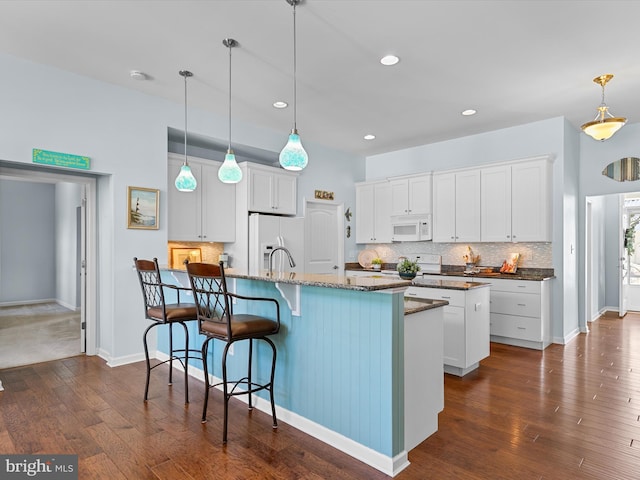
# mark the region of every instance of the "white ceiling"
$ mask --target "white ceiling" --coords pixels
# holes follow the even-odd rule
[[[595,117],[602,91],[591,79],[603,73],[616,74],[606,89],[606,101],[612,113],[635,123],[640,109],[640,37],[638,33],[639,1],[515,0],[306,0],[296,8],[298,58],[297,65],[298,92],[297,125],[302,139],[365,156],[565,115],[576,128]],[[186,68],[195,74],[189,82],[189,104],[227,116],[228,101],[228,51],[221,41],[230,36],[240,43],[233,51],[233,118],[283,131],[283,144],[293,123],[293,109],[277,110],[270,105],[276,100],[293,101],[293,8],[284,0],[152,0],[109,1],[1,0],[0,5],[0,51],[182,103],[185,89],[178,71]],[[384,68],[378,59],[389,52],[401,57],[399,65]],[[130,70],[140,70],[150,77],[145,81],[131,80]],[[463,118],[461,110],[475,108],[478,115]],[[362,139],[369,132],[378,136],[373,142]]]

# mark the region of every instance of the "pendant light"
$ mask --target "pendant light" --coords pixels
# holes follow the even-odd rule
[[[233,151],[231,148],[231,84],[231,54],[232,48],[238,45],[237,41],[231,38],[223,39],[223,45],[229,49],[229,100],[228,104],[229,118],[229,122],[228,149],[223,163],[218,170],[218,177],[221,182],[226,183],[237,183],[241,181],[242,177],[242,171],[238,165]]]
[[[197,182],[190,169],[187,158],[187,78],[193,76],[192,72],[185,70],[180,70],[178,74],[184,78],[185,103],[184,101],[185,115],[184,148],[184,162],[179,174],[175,180],[175,186],[179,191],[186,192],[190,192],[195,190],[197,186]]]
[[[598,112],[595,119],[582,125],[581,128],[586,134],[597,140],[603,141],[610,138],[621,128],[626,124],[627,119],[623,117],[615,117],[609,112],[604,100],[605,96],[605,85],[615,76],[612,74],[604,74],[593,79],[593,81],[602,86],[602,102],[598,108]]]
[[[282,167],[288,170],[298,171],[303,169],[307,166],[308,160],[308,156],[301,143],[297,128],[297,107],[296,74],[296,19],[295,15],[297,6],[301,0],[286,0],[287,3],[293,6],[293,76],[294,80],[293,97],[294,125],[287,143],[279,155],[279,161]]]

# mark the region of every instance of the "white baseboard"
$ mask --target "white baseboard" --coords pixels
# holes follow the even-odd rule
[[[575,338],[581,333],[579,328],[577,328],[568,334],[564,336],[563,340],[563,344],[565,345]]]
[[[80,307],[79,307],[75,305],[69,304],[60,300],[56,300],[56,303],[61,306],[67,309],[74,311],[80,311]]]
[[[57,303],[56,299],[50,298],[52,299],[44,299],[34,300],[22,301],[2,302],[0,303],[0,307],[11,306],[27,305],[31,305],[47,303]]]

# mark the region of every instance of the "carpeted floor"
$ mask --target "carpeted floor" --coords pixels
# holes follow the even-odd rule
[[[13,367],[20,366],[74,356],[81,353],[80,344],[80,312],[69,310],[55,303],[44,303],[40,304],[0,307],[0,370]]]

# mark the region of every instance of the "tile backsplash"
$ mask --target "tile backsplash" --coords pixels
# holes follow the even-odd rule
[[[444,243],[422,242],[406,242],[401,243],[367,245],[367,249],[375,250],[385,263],[396,263],[399,255],[409,257],[418,253],[425,253],[442,255],[442,265],[464,265],[463,257],[467,252],[467,246],[471,247],[475,255],[479,255],[478,266],[501,266],[503,261],[509,257],[511,253],[520,253],[519,266],[525,268],[553,268],[552,259],[552,243]]]

